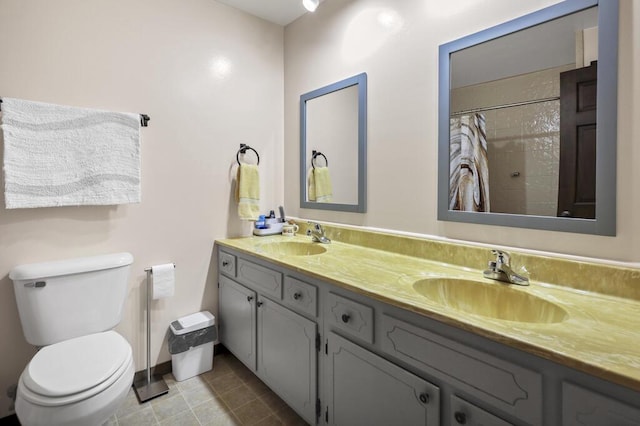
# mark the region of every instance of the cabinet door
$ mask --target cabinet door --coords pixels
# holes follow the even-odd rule
[[[317,324],[268,299],[260,296],[258,303],[258,375],[295,410],[310,424],[316,424],[317,366],[317,353],[316,346]]]
[[[570,383],[564,382],[562,386],[563,398],[563,425],[572,426],[598,426],[602,425],[631,426],[640,424],[640,408],[627,405],[615,400],[582,387],[577,386]]]
[[[256,296],[255,292],[223,276],[219,276],[219,320],[220,342],[249,368],[255,371],[256,367],[256,315],[255,310]]]
[[[358,425],[438,425],[440,421],[440,399],[438,387],[333,333],[328,334],[327,398],[329,407],[328,424],[349,426]]]

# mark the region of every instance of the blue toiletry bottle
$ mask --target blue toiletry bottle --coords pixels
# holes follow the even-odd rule
[[[266,229],[267,227],[265,221],[265,215],[260,215],[258,219],[255,223],[255,228],[260,229]]]

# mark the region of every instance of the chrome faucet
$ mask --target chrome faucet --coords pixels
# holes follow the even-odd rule
[[[327,244],[331,242],[331,240],[325,236],[325,232],[322,226],[318,223],[309,221],[308,224],[311,226],[307,230],[306,234],[312,237],[312,241]]]
[[[483,276],[487,278],[505,282],[518,285],[525,286],[529,286],[529,279],[522,275],[515,273],[511,268],[510,263],[510,255],[506,252],[498,250],[492,250],[492,254],[496,255],[496,260],[488,262],[488,269],[484,271]]]

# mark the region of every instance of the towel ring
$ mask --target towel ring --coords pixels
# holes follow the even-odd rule
[[[240,148],[236,155],[236,159],[239,166],[240,164],[239,155],[241,154],[245,154],[247,150],[251,150],[252,151],[256,154],[257,158],[257,164],[258,166],[260,162],[260,158],[258,152],[253,148],[245,144],[240,144]]]
[[[321,156],[324,158],[327,168],[328,166],[328,161],[326,156],[322,153],[318,151],[314,150],[312,152],[312,158],[311,160],[312,168],[315,169],[315,163],[316,157]]]

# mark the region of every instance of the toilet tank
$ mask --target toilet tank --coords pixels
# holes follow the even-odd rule
[[[127,252],[106,255],[23,265],[13,268],[9,275],[14,284],[15,295],[23,332],[27,341],[32,345],[43,346],[80,336],[112,329],[121,321],[125,301],[127,296],[128,278],[130,266],[133,261],[133,256]]]

